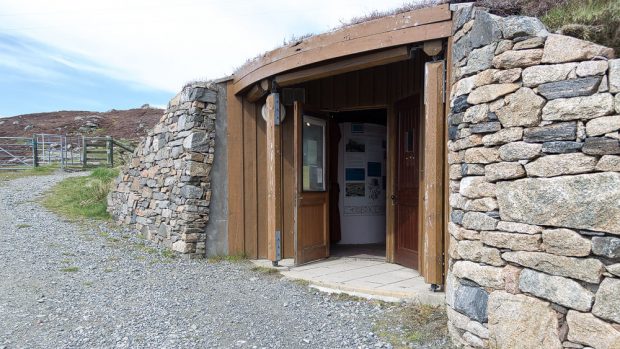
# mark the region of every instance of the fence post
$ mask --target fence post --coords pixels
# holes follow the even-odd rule
[[[87,145],[86,140],[84,136],[82,136],[82,164],[83,168],[86,168],[87,164]]]
[[[37,167],[39,166],[38,159],[38,149],[37,136],[35,135],[34,134],[32,139],[33,157],[33,167]]]
[[[107,160],[108,166],[110,167],[114,167],[113,150],[114,146],[113,144],[112,137],[107,135],[106,140]]]

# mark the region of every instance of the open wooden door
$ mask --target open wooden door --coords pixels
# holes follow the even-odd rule
[[[419,95],[414,95],[396,104],[395,108],[397,133],[396,148],[396,169],[394,179],[395,186],[392,198],[394,206],[394,214],[395,222],[394,226],[395,240],[394,260],[397,264],[416,269],[418,268],[419,246],[418,218],[419,208],[419,170],[420,161],[419,157],[420,113],[420,100]]]
[[[295,102],[293,119],[294,125],[294,138],[295,154],[294,161],[296,194],[295,221],[295,265],[329,257],[329,196],[327,178],[327,149],[328,145],[327,138],[327,120],[314,116],[306,115],[303,110],[303,103]]]
[[[426,283],[438,285],[443,284],[444,240],[444,180],[445,142],[444,133],[445,117],[444,108],[445,102],[444,91],[445,65],[444,60],[425,63],[424,104],[425,108],[424,123],[424,142],[423,201],[422,244],[423,262],[420,271],[424,277]]]

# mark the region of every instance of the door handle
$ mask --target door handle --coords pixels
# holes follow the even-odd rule
[[[391,199],[394,205],[395,204],[397,203],[397,196],[395,195],[391,195]]]

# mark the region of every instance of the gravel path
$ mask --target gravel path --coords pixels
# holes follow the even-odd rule
[[[19,348],[230,348],[349,348],[390,347],[373,333],[373,324],[386,310],[372,303],[338,299],[309,289],[293,282],[253,271],[248,263],[213,262],[177,258],[122,229],[111,229],[103,225],[70,222],[47,211],[37,203],[38,197],[47,189],[64,178],[81,174],[57,174],[52,176],[24,178],[0,184],[0,349]]]

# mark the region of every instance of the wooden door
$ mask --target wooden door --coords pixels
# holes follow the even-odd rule
[[[294,113],[294,138],[295,154],[294,161],[296,194],[295,221],[295,264],[297,265],[329,257],[329,201],[327,177],[327,156],[328,152],[327,131],[327,120],[304,114],[302,102],[295,102]]]
[[[444,182],[445,147],[446,141],[444,131],[445,120],[444,105],[444,85],[445,65],[443,60],[425,63],[424,102],[424,147],[422,189],[423,195],[423,219],[421,239],[422,245],[423,264],[420,269],[426,283],[433,284],[443,284],[444,238]]]
[[[397,127],[396,156],[396,172],[394,178],[395,188],[392,198],[394,206],[394,214],[395,222],[394,226],[395,242],[394,261],[404,266],[416,269],[418,268],[419,242],[418,220],[419,178],[419,161],[420,109],[419,96],[415,95],[396,104],[395,109]]]

